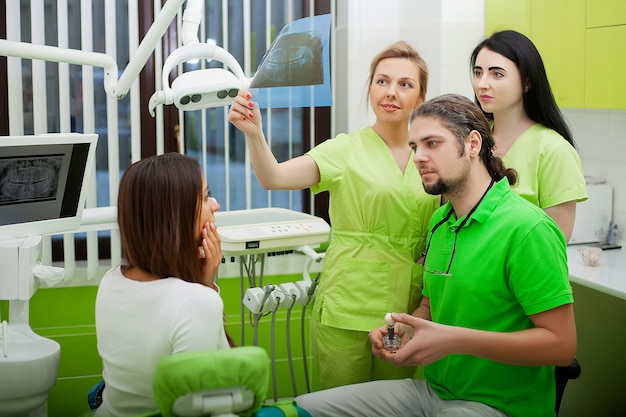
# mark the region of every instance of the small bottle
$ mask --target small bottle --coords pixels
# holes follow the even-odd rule
[[[385,321],[388,327],[388,335],[384,336],[382,340],[383,344],[388,351],[394,353],[400,348],[401,344],[401,339],[396,336],[394,327],[396,322],[391,318],[391,313],[387,313],[385,316]]]

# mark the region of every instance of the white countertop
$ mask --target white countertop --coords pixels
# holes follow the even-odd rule
[[[624,242],[617,242],[623,247],[620,249],[603,250],[601,256],[599,267],[590,267],[584,266],[582,259],[577,250],[578,247],[584,245],[572,245],[567,247],[569,273],[571,282],[588,287],[613,296],[626,300],[626,252]]]

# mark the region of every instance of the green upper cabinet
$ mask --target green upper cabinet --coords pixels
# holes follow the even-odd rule
[[[585,55],[585,0],[532,0],[531,27],[531,38],[542,56],[551,87],[557,103],[561,107],[584,107]]]
[[[626,0],[587,0],[586,10],[585,77],[585,108],[626,109]]]
[[[531,37],[531,0],[485,0],[485,31],[487,36],[496,31],[508,29],[515,30]]]
[[[486,34],[505,28],[515,29],[527,35],[536,45],[543,59],[555,98],[559,107],[626,109],[626,32],[626,0],[486,0]]]
[[[626,25],[626,1],[622,0],[588,0],[586,7],[586,28],[592,28],[621,25]]]
[[[588,29],[586,37],[585,96],[585,107],[590,108],[619,109],[626,109],[626,25],[614,26]]]

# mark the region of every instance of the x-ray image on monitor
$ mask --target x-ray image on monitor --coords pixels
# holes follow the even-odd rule
[[[29,136],[0,136],[0,239],[11,239],[37,235],[65,232],[79,227],[84,206],[88,178],[93,168],[97,135],[69,133],[67,134],[49,134]]]
[[[42,156],[7,158],[0,158],[0,205],[13,204],[18,204],[27,202],[52,200],[56,198],[59,189],[60,173],[63,163],[64,155],[42,155]]]

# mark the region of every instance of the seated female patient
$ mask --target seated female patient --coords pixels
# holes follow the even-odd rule
[[[167,356],[183,352],[230,348],[223,324],[223,303],[214,280],[222,258],[221,243],[215,224],[215,213],[221,206],[211,197],[199,164],[195,159],[174,152],[141,160],[131,165],[125,172],[120,182],[118,205],[118,221],[123,253],[123,262],[106,273],[99,286],[96,301],[96,326],[98,351],[103,361],[103,377],[106,382],[101,405],[96,412],[96,416],[131,416],[157,411],[152,394],[152,380],[158,361]]]

